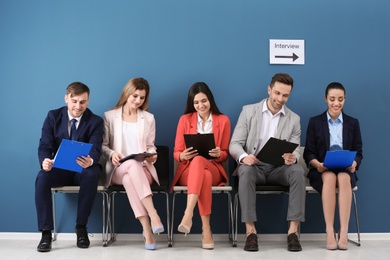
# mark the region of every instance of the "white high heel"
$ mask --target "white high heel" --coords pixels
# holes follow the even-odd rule
[[[189,226],[182,224],[181,223],[178,227],[178,231],[182,233],[185,233],[185,236],[190,233],[192,225],[192,222],[190,226]]]

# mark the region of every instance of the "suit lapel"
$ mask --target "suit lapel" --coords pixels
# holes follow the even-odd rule
[[[146,151],[146,147],[143,147],[144,133],[145,124],[143,112],[141,109],[138,109],[137,115],[137,119],[138,135],[139,135],[138,142],[139,148],[141,152],[143,150]]]
[[[192,134],[196,134],[197,132],[197,126],[198,116],[197,112],[194,112],[191,117],[190,124],[189,128],[190,126],[189,133]]]
[[[264,103],[268,99],[265,99],[256,106],[255,114],[256,130],[256,136],[255,141],[256,139],[258,143],[254,144],[255,147],[259,146],[260,142],[261,131],[262,127],[261,122],[263,121],[262,118],[262,110]]]
[[[70,139],[69,124],[68,126],[69,122],[68,109],[69,108],[65,107],[64,108],[62,111],[62,117],[61,121],[60,130],[59,130],[61,134],[64,138],[62,139]]]
[[[212,132],[214,133],[215,143],[218,144],[222,142],[218,139],[221,137],[220,128],[220,124],[218,115],[213,115],[212,128]]]
[[[343,132],[342,136],[343,140],[343,149],[347,149],[349,147],[348,142],[349,138],[348,134],[349,136],[349,126],[350,124],[348,122],[348,118],[346,117],[344,113],[342,113],[343,121]]]
[[[330,146],[330,140],[329,127],[327,119],[327,112],[326,112],[322,115],[321,120],[321,126],[323,131],[323,135],[325,140],[326,146],[326,150],[329,150]]]
[[[114,132],[113,136],[116,138],[113,138],[115,143],[114,145],[115,149],[116,150],[121,152],[122,154],[122,132],[123,128],[122,113],[122,107],[115,110],[113,121],[113,126]]]
[[[284,112],[286,113],[280,113],[280,116],[276,132],[276,136],[275,137],[279,139],[283,139],[282,137],[282,133],[285,127],[288,122],[289,116],[288,117],[289,111],[289,110],[285,104],[284,107]]]
[[[287,117],[288,118],[285,114],[280,114],[279,122],[278,125],[277,130],[276,137],[280,139],[282,134],[282,130],[283,130],[287,121]],[[287,112],[286,110],[285,112]]]

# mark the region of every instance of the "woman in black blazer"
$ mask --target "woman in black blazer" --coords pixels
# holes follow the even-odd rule
[[[325,92],[325,100],[328,106],[327,111],[310,119],[307,130],[304,158],[310,170],[308,176],[310,183],[322,196],[323,212],[326,225],[326,247],[329,251],[337,249],[348,250],[348,226],[350,215],[352,196],[352,188],[355,186],[358,179],[356,173],[363,157],[362,152],[362,142],[359,123],[358,120],[345,114],[343,108],[346,97],[346,91],[342,84],[337,82],[333,82],[328,85]],[[331,150],[348,150],[357,152],[353,164],[344,169],[328,169],[323,164],[326,152]],[[340,228],[337,242],[334,226],[334,219],[336,204],[336,188],[338,188],[338,204],[340,223]]]

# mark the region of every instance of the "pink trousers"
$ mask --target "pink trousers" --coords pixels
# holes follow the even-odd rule
[[[188,194],[194,194],[198,195],[198,208],[201,216],[211,215],[212,197],[212,186],[218,186],[222,181],[222,177],[217,167],[212,163],[208,160],[201,156],[194,157],[189,166],[182,174],[178,181],[179,185],[184,185],[188,187]]]
[[[112,178],[112,184],[123,185],[125,189],[132,209],[136,218],[148,215],[146,210],[141,201],[143,199],[148,196],[152,195],[151,187],[149,186],[153,183],[153,178],[147,169],[147,168],[142,165],[142,163],[134,160],[127,160],[114,170]]]

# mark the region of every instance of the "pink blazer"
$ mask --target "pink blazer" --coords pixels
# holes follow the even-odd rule
[[[104,132],[102,148],[103,154],[107,160],[106,169],[107,177],[111,179],[114,167],[111,161],[111,156],[115,151],[119,152],[122,151],[122,143],[123,145],[122,136],[122,107],[117,109],[111,110],[104,113]],[[154,146],[155,138],[155,120],[153,114],[149,113],[149,112],[138,109],[137,116],[138,114],[137,122],[139,138],[138,140],[139,152],[148,152],[152,153],[156,152],[156,147]],[[155,167],[151,164],[145,161],[143,163],[151,174],[154,180],[159,184],[158,176]]]
[[[228,150],[230,139],[230,122],[229,118],[225,115],[214,115],[213,113],[212,118],[213,119],[212,126],[212,131],[214,135],[216,146],[221,148],[221,154],[219,158],[211,161],[218,169],[223,178],[222,177],[223,181],[218,185],[223,187],[227,182],[227,174],[224,169],[221,163],[227,160],[229,155]],[[175,141],[174,154],[173,153],[174,158],[179,164],[171,186],[171,191],[174,185],[175,186],[181,175],[189,165],[191,161],[186,160],[181,163],[179,158],[182,151],[186,149],[185,144],[184,138],[184,134],[197,134],[197,121],[198,117],[196,112],[182,115],[178,123]]]

